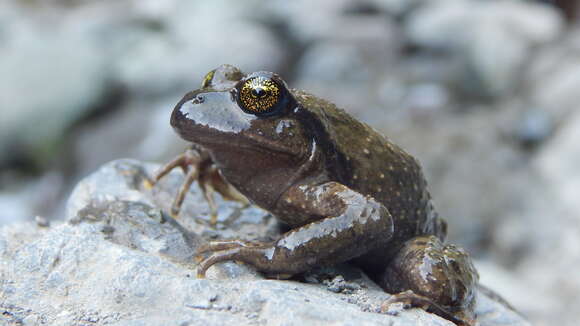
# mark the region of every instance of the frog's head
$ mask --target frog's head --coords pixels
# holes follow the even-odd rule
[[[205,75],[200,89],[187,93],[174,109],[171,118],[171,125],[184,139],[215,151],[238,151],[246,149],[262,152],[282,152],[292,156],[301,155],[308,146],[299,122],[293,116],[293,112],[297,107],[297,102],[284,81],[274,73],[261,71],[245,75],[238,69],[230,65],[223,65]]]

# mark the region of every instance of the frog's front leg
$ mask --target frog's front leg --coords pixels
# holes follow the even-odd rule
[[[194,148],[190,148],[185,151],[166,164],[156,172],[153,178],[153,184],[155,184],[170,172],[177,167],[181,168],[185,175],[185,179],[176,196],[171,207],[171,213],[173,217],[177,217],[180,211],[183,201],[193,182],[199,179],[201,167],[207,165],[207,161],[209,160],[209,156],[203,152],[199,151]]]
[[[269,275],[283,275],[294,274],[306,271],[316,266],[331,265],[349,260],[388,242],[393,234],[393,220],[387,208],[372,198],[361,194],[335,181],[319,185],[310,185],[295,186],[284,193],[273,211],[289,224],[302,225],[282,235],[280,239],[272,243],[247,242],[238,240],[226,240],[210,242],[198,250],[198,254],[209,254],[209,256],[201,260],[198,267],[198,276],[203,277],[209,267],[219,262],[233,260],[244,262]]]
[[[444,245],[436,236],[419,236],[408,240],[389,265],[380,281],[381,285],[388,293],[396,293],[382,305],[382,312],[388,312],[395,303],[402,303],[409,307],[419,307],[439,315],[460,325],[473,325],[475,317],[473,311],[478,279],[478,275],[467,253],[454,245]]]
[[[192,147],[181,154],[163,166],[153,177],[153,185],[175,168],[180,167],[185,175],[185,179],[178,192],[171,207],[171,213],[174,217],[178,216],[185,198],[193,182],[197,180],[210,209],[210,224],[214,226],[217,222],[217,206],[213,197],[213,192],[216,191],[221,194],[224,199],[239,201],[245,204],[248,203],[247,199],[242,195],[222,177],[208,153],[204,150]]]

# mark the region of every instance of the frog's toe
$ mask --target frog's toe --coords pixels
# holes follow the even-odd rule
[[[411,308],[411,303],[408,296],[413,294],[412,291],[406,291],[401,293],[393,295],[386,300],[382,303],[380,308],[380,312],[392,315],[397,315],[403,310]]]
[[[380,310],[380,312],[392,315],[396,315],[405,309],[420,308],[424,310],[438,315],[459,325],[463,325],[468,326],[477,325],[476,321],[460,311],[452,312],[438,304],[429,298],[416,294],[413,291],[409,290],[391,296],[391,297],[382,303]]]
[[[199,257],[197,273],[200,277],[205,276],[205,272],[213,265],[220,262],[233,260],[240,261],[251,264],[259,263],[264,255],[265,250],[271,246],[271,244],[255,242],[249,242],[241,240],[219,240],[217,241],[212,241],[200,246],[196,252],[196,256]],[[206,254],[210,254],[206,257],[202,256]]]
[[[257,247],[262,244],[249,242],[241,240],[217,240],[215,241],[211,241],[199,246],[196,252],[196,255],[201,255],[206,253],[219,251],[237,248],[246,247]]]
[[[210,215],[210,219],[209,224],[212,228],[215,228],[217,224],[218,218],[217,212],[212,211]]]
[[[396,314],[401,311],[405,309],[416,308],[421,308],[425,310],[431,307],[437,307],[442,310],[445,310],[441,308],[431,300],[423,296],[417,295],[413,291],[409,290],[396,294],[392,295],[391,297],[382,303],[380,310],[383,313],[392,314]]]
[[[234,260],[236,259],[240,252],[240,248],[232,248],[234,249],[225,250],[214,252],[207,257],[202,259],[198,264],[197,273],[198,278],[204,278],[207,270],[212,266],[217,263],[225,261]]]
[[[175,219],[177,219],[179,216],[180,211],[182,206],[172,205],[170,211],[170,216]]]
[[[155,181],[152,180],[147,177],[143,179],[142,185],[144,189],[149,190],[153,189],[153,188],[155,185]]]

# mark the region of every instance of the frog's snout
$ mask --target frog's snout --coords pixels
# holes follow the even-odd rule
[[[198,90],[186,94],[182,100],[175,106],[171,118],[171,126],[184,138],[190,140],[195,139],[196,141],[210,133],[216,132],[221,133],[237,133],[250,127],[251,122],[255,116],[244,113],[238,106],[230,91],[214,91]]]

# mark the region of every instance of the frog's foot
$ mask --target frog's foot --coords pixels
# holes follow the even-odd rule
[[[224,180],[208,154],[204,151],[191,148],[182,153],[162,167],[153,177],[153,185],[175,168],[181,168],[186,176],[177,194],[171,207],[171,214],[174,218],[178,216],[184,201],[185,197],[193,182],[197,180],[210,209],[210,225],[214,226],[217,222],[217,206],[212,195],[216,191],[222,195],[226,200],[236,200],[248,204],[247,199],[242,195],[232,186]]]
[[[407,241],[388,266],[380,282],[382,287],[389,293],[396,293],[382,305],[382,311],[387,312],[391,311],[395,303],[402,303],[407,307],[420,307],[427,311],[434,313],[459,325],[476,325],[473,309],[475,302],[478,275],[469,257],[463,250],[452,245],[443,245],[436,236],[419,236]]]
[[[204,278],[207,270],[213,265],[220,262],[232,260],[245,261],[252,261],[257,257],[265,255],[267,248],[273,248],[271,244],[256,242],[251,242],[240,240],[219,240],[217,241],[211,241],[200,246],[196,252],[196,258],[198,265],[197,274],[198,278]],[[210,254],[206,257],[203,257],[204,254]]]
[[[464,316],[460,313],[453,313],[439,305],[432,300],[424,296],[419,295],[410,290],[409,290],[393,295],[382,303],[380,309],[381,313],[385,313],[395,315],[400,311],[400,307],[396,307],[397,305],[402,304],[402,309],[419,308],[438,315],[458,325],[472,326],[476,325],[476,321],[472,318]]]

